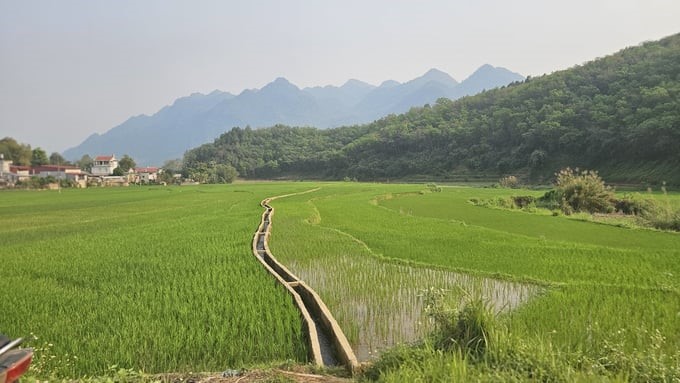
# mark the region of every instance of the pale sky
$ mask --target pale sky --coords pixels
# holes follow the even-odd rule
[[[281,75],[300,87],[320,85],[341,85],[351,77],[377,85],[388,78],[405,82],[435,67],[461,81],[484,63],[501,66],[524,75],[538,75],[564,69],[615,52],[623,48],[680,32],[680,0],[575,0],[567,1],[533,0],[227,0],[59,0],[0,0],[0,138],[10,136],[33,147],[40,146],[50,153],[75,146],[94,132],[103,133],[134,115],[154,113],[177,98],[196,92],[208,93],[216,89],[237,93],[247,88],[259,88]]]

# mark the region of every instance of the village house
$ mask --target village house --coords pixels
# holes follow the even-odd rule
[[[51,176],[57,180],[68,180],[74,182],[79,187],[87,187],[88,174],[76,166],[56,165],[40,165],[42,166],[31,167],[32,176],[47,177]]]
[[[114,155],[102,155],[95,157],[90,174],[75,166],[67,165],[51,165],[27,166],[13,165],[13,161],[4,159],[4,155],[0,153],[0,186],[13,186],[20,182],[28,181],[33,177],[52,177],[55,181],[68,180],[72,182],[78,187],[87,187],[89,181],[92,185],[111,186],[127,186],[132,183],[142,184],[157,183],[162,169],[155,167],[139,167],[129,170],[126,174],[119,176],[113,176],[114,169],[119,166],[119,162]]]
[[[29,181],[33,177],[45,178],[50,176],[57,180],[68,180],[73,182],[79,187],[86,187],[87,184],[88,174],[77,167],[64,165],[43,165],[34,167],[30,166],[13,165],[13,161],[4,159],[4,155],[0,153],[0,184],[11,186],[19,182]]]
[[[143,183],[147,184],[150,183],[154,183],[158,181],[159,168],[155,167],[141,167],[133,169],[136,175],[135,180],[136,183]]]
[[[112,175],[114,170],[118,167],[118,161],[115,157],[115,155],[111,155],[109,156],[98,156],[94,159],[91,171],[92,175],[97,176],[107,176]]]

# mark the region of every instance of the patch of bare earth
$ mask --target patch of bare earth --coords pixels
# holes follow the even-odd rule
[[[240,372],[238,374],[226,373],[174,374],[164,374],[157,377],[161,382],[168,383],[250,383],[254,382],[273,383],[349,383],[354,381],[352,379],[323,374],[317,374],[300,371],[289,371],[277,369],[268,369],[266,370],[256,370]]]

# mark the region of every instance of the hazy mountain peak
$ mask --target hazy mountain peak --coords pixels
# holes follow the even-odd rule
[[[363,89],[375,88],[375,86],[359,80],[355,79],[349,79],[339,88],[365,88]]]
[[[512,83],[512,82],[524,80],[524,76],[501,67],[495,67],[489,64],[485,64],[481,66],[467,78],[459,84],[452,96],[455,98],[475,94],[484,90],[488,90]]]
[[[379,88],[388,88],[400,85],[402,84],[397,81],[393,80],[386,80],[380,84]]]
[[[512,72],[505,68],[501,67],[495,67],[489,64],[485,64],[481,66],[464,81],[467,81],[483,77],[487,77],[491,76],[496,77],[500,77],[515,78],[520,80],[524,80],[524,76],[514,72]]]
[[[435,68],[431,68],[433,69],[428,70],[424,75],[416,79],[412,80],[412,82],[417,82],[415,81],[424,82],[434,81],[450,86],[454,86],[458,84],[456,80],[448,74],[442,71]]]
[[[278,91],[299,91],[299,88],[293,84],[283,77],[278,77],[273,81],[268,84],[261,89],[261,91],[273,91],[271,90]]]

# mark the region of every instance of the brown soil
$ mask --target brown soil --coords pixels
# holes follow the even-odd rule
[[[246,371],[238,374],[238,376],[225,376],[221,373],[179,374],[163,374],[155,378],[165,383],[249,383],[258,382],[281,383],[352,383],[353,379],[339,377],[330,375],[310,373],[303,370],[297,371],[289,371],[277,369],[270,369],[266,370],[258,370]]]

